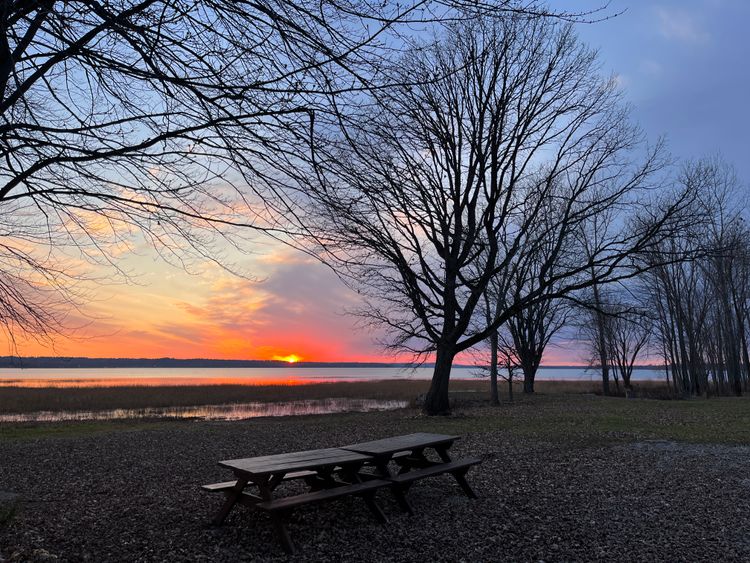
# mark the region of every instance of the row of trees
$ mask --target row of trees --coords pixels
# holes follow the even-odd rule
[[[682,394],[740,394],[747,391],[750,383],[749,331],[750,327],[750,229],[747,223],[747,195],[739,184],[731,168],[714,159],[697,163],[685,169],[684,180],[700,187],[700,201],[706,219],[664,241],[649,259],[659,264],[648,272],[643,284],[654,319],[654,346],[663,358],[675,392]],[[677,253],[692,254],[695,259],[666,264],[662,256]]]
[[[676,395],[740,394],[747,391],[750,378],[748,339],[750,303],[750,231],[745,218],[748,211],[743,189],[730,166],[716,157],[685,164],[678,182],[695,193],[693,221],[639,257],[644,269],[632,278],[612,284],[595,284],[581,292],[533,306],[512,319],[489,342],[492,362],[507,367],[522,367],[525,392],[532,392],[535,372],[550,337],[565,328],[585,344],[591,366],[600,371],[604,393],[609,395],[611,379],[619,392],[621,382],[626,394],[632,390],[631,378],[637,362],[663,363],[667,380]]]

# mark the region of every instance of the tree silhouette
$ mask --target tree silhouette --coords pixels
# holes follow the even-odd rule
[[[658,147],[637,161],[634,154],[642,146],[640,132],[629,124],[615,82],[599,76],[596,55],[578,42],[571,28],[546,19],[507,18],[457,24],[439,43],[418,48],[400,61],[401,85],[376,92],[353,113],[343,107],[339,115],[340,134],[319,132],[314,172],[300,172],[295,179],[302,187],[310,246],[367,299],[366,319],[389,330],[389,346],[423,356],[434,352],[436,365],[425,408],[429,414],[447,412],[450,371],[455,355],[479,343],[518,312],[537,302],[566,295],[592,284],[588,271],[595,271],[594,282],[632,275],[638,266],[634,257],[677,228],[688,201],[687,194],[660,199],[651,193],[663,161]],[[471,320],[490,282],[503,288],[535,253],[533,247],[551,242],[554,248],[540,267],[536,286],[507,303],[482,327]],[[588,256],[581,251],[581,227],[606,210],[619,215],[618,228],[603,233]],[[542,229],[536,228],[543,208],[549,204],[560,210],[555,220]]]

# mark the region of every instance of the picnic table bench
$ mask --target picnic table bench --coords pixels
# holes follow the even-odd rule
[[[361,497],[379,522],[387,523],[387,518],[375,500],[376,490],[386,487],[390,488],[402,510],[411,514],[413,510],[406,497],[409,487],[417,480],[443,474],[451,474],[468,497],[477,498],[464,476],[470,467],[481,462],[477,457],[452,461],[447,451],[459,436],[424,433],[417,433],[335,448],[331,448],[221,461],[219,465],[232,471],[236,480],[204,485],[203,489],[210,492],[221,492],[227,497],[212,522],[220,526],[237,503],[269,513],[282,545],[288,553],[293,553],[295,548],[287,530],[284,518],[287,513],[300,506],[328,501],[351,495]],[[275,491],[282,483],[302,479],[310,491],[292,496],[275,496]],[[430,459],[426,453],[435,451],[439,459]],[[389,466],[394,462],[399,469],[393,472]]]

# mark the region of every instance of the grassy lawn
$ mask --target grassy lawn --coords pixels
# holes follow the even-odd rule
[[[670,440],[705,443],[750,444],[750,398],[720,398],[673,401],[611,398],[589,395],[566,395],[553,394],[522,398],[515,404],[506,403],[494,409],[490,407],[462,410],[454,417],[421,420],[417,426],[425,430],[457,433],[478,432],[502,429],[524,439],[585,445],[613,443],[640,440]]]

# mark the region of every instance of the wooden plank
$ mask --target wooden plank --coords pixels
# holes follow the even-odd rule
[[[376,490],[380,488],[391,486],[390,482],[381,479],[377,479],[354,484],[346,485],[293,496],[276,499],[256,504],[256,508],[270,512],[288,510],[304,505],[322,502],[350,495],[356,495]]]
[[[415,433],[406,435],[397,436],[366,442],[344,446],[340,449],[343,449],[378,456],[391,454],[397,452],[415,449],[430,447],[443,444],[450,444],[461,437],[456,436],[428,433]]]
[[[202,485],[201,488],[208,492],[221,492],[232,489],[235,485],[237,481],[228,481],[226,482]],[[307,470],[303,471],[292,472],[285,475],[282,480],[284,481],[288,481],[316,476],[318,474],[314,471],[310,471]],[[248,483],[248,486],[255,486],[255,483]]]
[[[234,481],[229,481],[225,482],[202,485],[201,488],[208,492],[221,492],[227,490],[231,490],[236,484],[236,480]]]
[[[307,450],[291,452],[284,452],[275,454],[260,456],[255,456],[251,458],[243,458],[246,459],[251,459],[260,462],[268,461],[273,462],[289,460],[316,458],[321,458],[330,455],[338,455],[341,453],[340,448],[324,448],[322,449]]]
[[[336,448],[337,449],[317,450],[305,452],[295,452],[291,454],[280,454],[276,456],[263,456],[263,458],[251,458],[221,461],[218,465],[231,469],[236,472],[246,473],[254,476],[305,470],[317,469],[325,467],[331,467],[372,460],[368,455]]]

